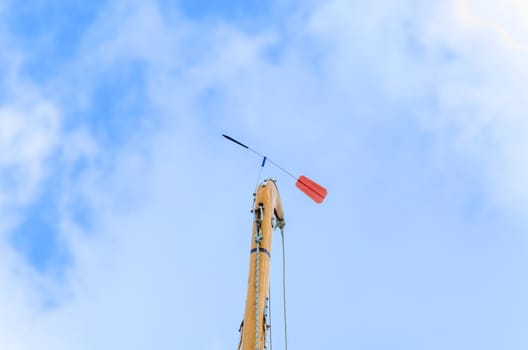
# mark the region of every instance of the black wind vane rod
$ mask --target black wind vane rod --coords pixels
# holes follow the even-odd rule
[[[267,160],[281,170],[296,180],[296,187],[300,189],[304,193],[317,203],[322,203],[325,198],[327,194],[327,189],[308,178],[302,175],[298,177],[295,176],[262,154],[252,149],[246,145],[235,139],[227,135],[222,134],[223,137],[256,154],[263,158],[262,167],[264,166]]]

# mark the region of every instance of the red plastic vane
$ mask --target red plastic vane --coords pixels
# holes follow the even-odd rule
[[[325,198],[327,194],[327,189],[318,184],[306,177],[301,175],[296,182],[296,187],[298,188],[313,200],[317,203],[322,203]]]

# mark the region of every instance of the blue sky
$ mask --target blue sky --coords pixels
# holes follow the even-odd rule
[[[235,349],[245,300],[250,239],[252,195],[261,159],[222,139],[221,133],[229,134],[259,150],[295,174],[308,176],[328,187],[329,194],[324,204],[316,205],[295,188],[293,180],[268,164],[262,176],[277,178],[285,212],[288,271],[288,340],[293,349],[527,349],[528,315],[528,224],[525,213],[528,206],[526,87],[528,80],[528,7],[521,1],[376,1],[365,3],[347,1],[225,2],[193,1],[94,1],[85,3],[54,1],[19,4],[9,0],[0,5],[0,348],[12,350],[41,349]],[[271,279],[275,348],[282,344],[279,236],[275,236]]]

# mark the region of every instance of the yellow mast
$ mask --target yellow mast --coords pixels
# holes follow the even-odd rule
[[[259,185],[256,192],[253,212],[255,217],[253,225],[251,243],[249,273],[244,319],[241,328],[241,336],[238,350],[261,350],[265,348],[267,330],[265,320],[265,310],[269,288],[269,275],[272,241],[272,234],[275,227],[283,228],[285,224],[283,211],[278,190],[275,181],[270,179]]]

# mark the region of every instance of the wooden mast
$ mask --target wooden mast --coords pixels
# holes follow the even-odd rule
[[[252,232],[250,255],[249,274],[244,319],[241,328],[241,337],[239,345],[239,350],[261,350],[265,348],[266,340],[265,308],[268,296],[270,263],[272,243],[272,235],[274,227],[284,228],[284,216],[279,194],[275,181],[270,179],[259,185],[256,192],[253,212],[255,216]]]

